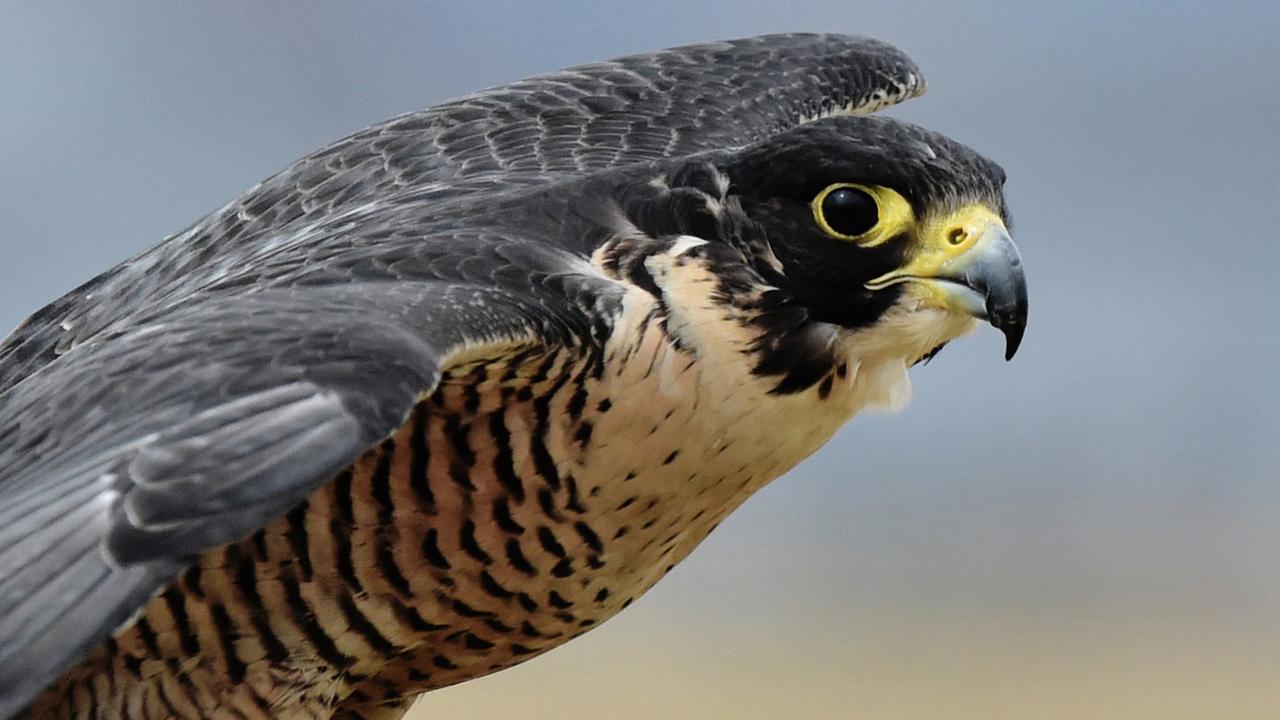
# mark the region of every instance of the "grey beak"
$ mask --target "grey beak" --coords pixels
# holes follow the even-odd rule
[[[1025,331],[1028,315],[1028,297],[1023,265],[1018,251],[1006,229],[998,224],[988,227],[973,248],[967,252],[953,272],[945,272],[939,277],[959,283],[971,289],[983,298],[982,310],[975,313],[1003,333],[1006,339],[1005,360],[1012,359],[1019,347]]]

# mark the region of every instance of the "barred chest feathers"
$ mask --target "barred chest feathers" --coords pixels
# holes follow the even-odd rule
[[[395,718],[418,693],[482,676],[556,647],[616,614],[660,579],[748,496],[816,450],[859,410],[871,406],[899,407],[909,396],[906,366],[963,329],[952,316],[896,307],[876,327],[855,333],[822,324],[801,328],[821,360],[802,388],[778,392],[786,371],[761,373],[770,346],[753,314],[770,287],[726,286],[721,246],[686,236],[651,242],[637,257],[647,281],[631,284],[615,315],[605,348],[592,359],[533,347],[476,347],[456,353],[435,392],[419,404],[402,428],[294,510],[247,539],[203,554],[183,579],[149,604],[137,621],[42,696],[34,716],[67,711],[82,697],[100,716],[169,717],[178,696],[184,717],[235,706],[244,717]],[[99,697],[99,687],[135,667],[142,678],[123,691]],[[592,257],[592,271],[615,276],[628,266],[608,260],[608,244]]]

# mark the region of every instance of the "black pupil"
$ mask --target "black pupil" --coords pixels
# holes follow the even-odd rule
[[[878,210],[876,202],[867,192],[854,188],[839,188],[827,194],[822,203],[823,216],[829,227],[838,233],[849,236],[859,236],[874,228],[878,221]]]

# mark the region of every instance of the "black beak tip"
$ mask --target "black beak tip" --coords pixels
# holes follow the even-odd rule
[[[1002,288],[1003,292],[992,293],[988,292],[986,309],[989,322],[1003,333],[1006,339],[1005,361],[1012,360],[1020,346],[1025,332],[1028,318],[1028,304],[1025,284],[1019,275],[1009,288]]]
[[[1019,317],[1008,318],[1001,322],[996,323],[996,327],[1002,332],[1006,339],[1005,360],[1009,361],[1013,359],[1021,344],[1026,329],[1026,317],[1023,315]]]
[[[1023,333],[1023,329],[1020,325],[1015,331],[1012,327],[1004,329],[1006,341],[1005,361],[1011,361],[1015,355],[1021,343]]]

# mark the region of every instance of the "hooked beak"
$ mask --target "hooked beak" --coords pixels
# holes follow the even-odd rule
[[[1021,258],[1002,220],[985,206],[969,205],[936,223],[931,223],[918,250],[905,266],[866,283],[868,289],[877,290],[907,281],[920,286],[930,304],[971,315],[988,322],[1003,333],[1006,339],[1005,360],[1012,359],[1020,344],[1026,327],[1028,311],[1027,291]]]

